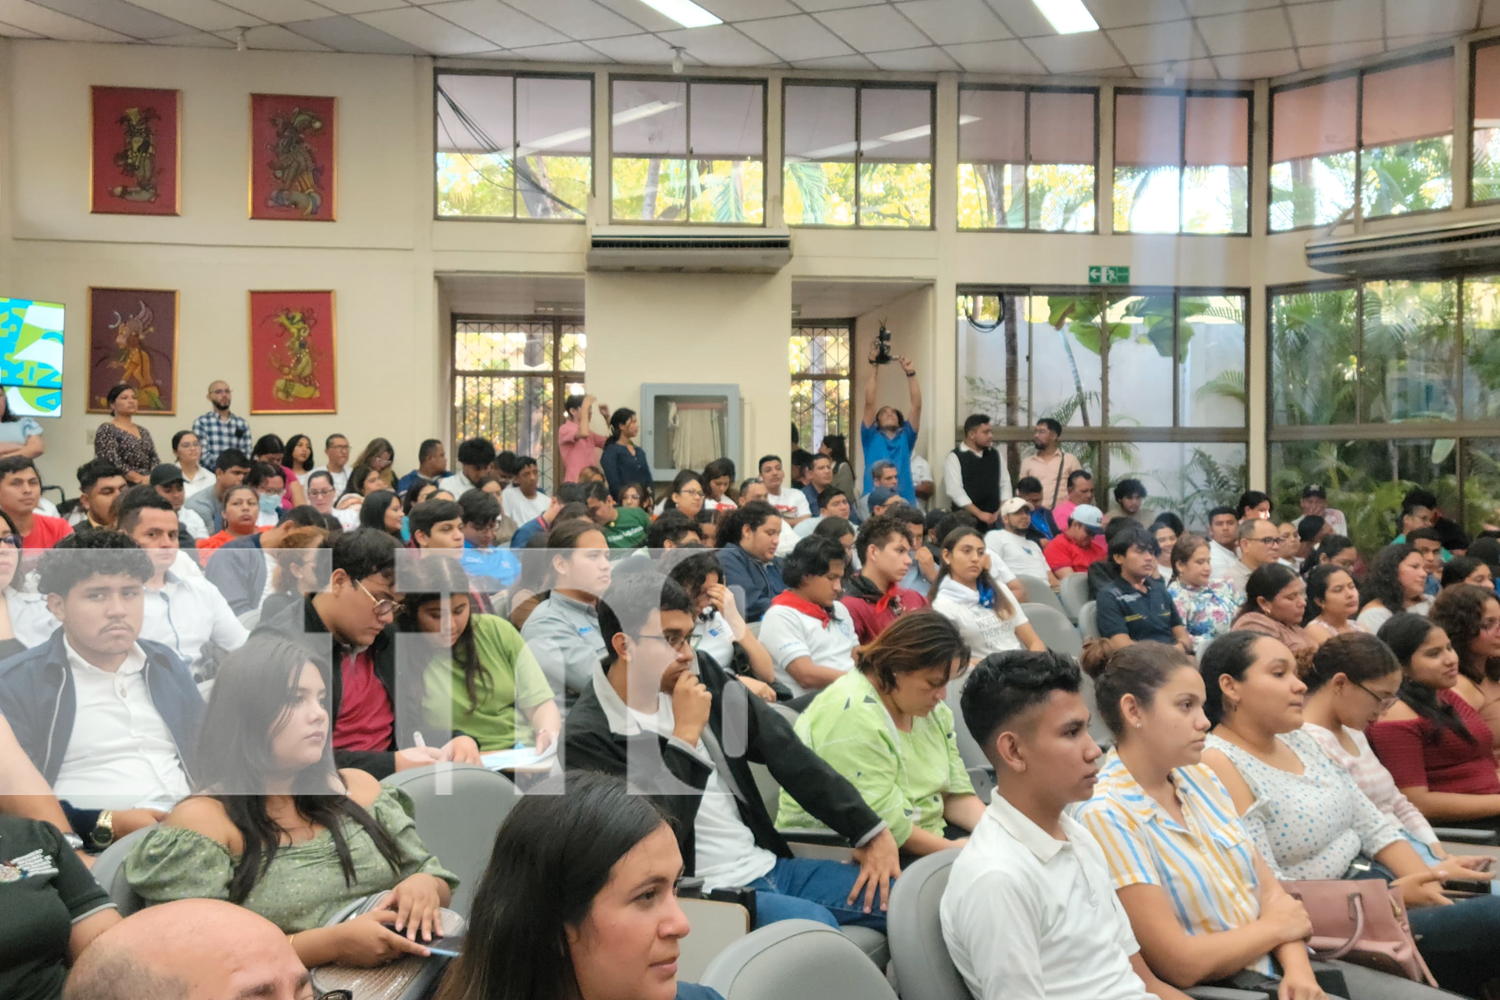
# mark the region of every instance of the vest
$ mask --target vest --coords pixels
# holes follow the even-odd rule
[[[960,464],[963,487],[973,505],[986,513],[998,512],[1001,500],[999,483],[1000,465],[1000,452],[992,446],[979,455],[960,445],[953,450]]]

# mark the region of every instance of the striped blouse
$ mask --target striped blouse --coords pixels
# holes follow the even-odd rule
[[[1255,847],[1234,808],[1226,789],[1206,764],[1174,769],[1172,779],[1187,826],[1180,824],[1147,795],[1115,751],[1104,759],[1092,799],[1073,807],[1075,818],[1094,835],[1104,852],[1116,889],[1135,884],[1158,885],[1167,892],[1179,922],[1189,934],[1208,934],[1232,930],[1252,923],[1259,915],[1258,881],[1255,870]],[[1250,968],[1267,975],[1274,973],[1270,956],[1264,956]]]

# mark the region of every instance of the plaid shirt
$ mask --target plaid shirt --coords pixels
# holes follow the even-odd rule
[[[231,414],[228,421],[219,420],[215,411],[211,411],[197,417],[192,426],[193,433],[199,438],[202,448],[200,463],[202,467],[213,470],[219,452],[236,447],[249,457],[253,443],[248,422],[242,418]]]

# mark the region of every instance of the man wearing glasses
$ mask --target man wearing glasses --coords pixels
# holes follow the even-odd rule
[[[592,683],[571,710],[565,732],[566,767],[624,776],[673,819],[687,875],[703,879],[705,891],[742,886],[756,891],[756,926],[791,918],[811,919],[831,926],[853,923],[885,931],[884,907],[892,881],[899,873],[899,854],[889,829],[846,780],[798,739],[785,719],[710,660],[704,670],[692,649],[693,605],[681,586],[652,571],[621,573],[599,602],[600,628],[607,647],[605,662],[594,668]],[[749,761],[763,762],[780,785],[816,818],[854,844],[854,864],[793,857],[755,789]]]
[[[315,472],[322,471],[329,474],[337,494],[342,494],[347,488],[350,471],[347,466],[350,456],[350,445],[348,440],[343,434],[330,434],[325,441],[325,450],[326,462],[311,471]],[[428,446],[425,441],[422,447]]]
[[[231,413],[232,392],[227,382],[220,380],[209,385],[207,397],[213,407],[210,411],[196,418],[192,427],[193,432],[199,439],[201,446],[200,465],[206,468],[213,468],[220,452],[233,448],[250,455],[253,443],[247,420]]]
[[[377,529],[363,528],[342,534],[332,546],[330,580],[326,589],[306,597],[256,628],[256,633],[276,632],[298,641],[313,655],[333,666],[328,691],[328,710],[333,719],[333,744],[337,766],[361,769],[381,779],[397,771],[441,761],[481,763],[477,743],[468,736],[456,737],[440,748],[414,745],[418,706],[403,705],[402,718],[397,718],[397,658],[394,613],[399,594],[395,591],[397,541]]]
[[[1278,561],[1281,553],[1282,539],[1279,530],[1272,520],[1266,517],[1252,516],[1241,521],[1238,529],[1239,543],[1239,558],[1228,567],[1224,578],[1230,581],[1238,598],[1243,602],[1246,592],[1246,585],[1251,574],[1260,567]]]

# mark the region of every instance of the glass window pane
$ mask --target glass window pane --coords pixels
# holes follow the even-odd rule
[[[1303,292],[1275,295],[1271,300],[1272,367],[1270,380],[1272,417],[1274,425],[1314,425],[1355,422],[1358,332],[1358,294],[1352,289],[1329,291]]]
[[[456,332],[453,366],[456,371],[546,371],[552,368],[551,346],[553,328],[550,322],[535,323],[465,322],[459,324]]]
[[[1143,508],[1157,513],[1169,511],[1177,514],[1190,529],[1202,532],[1206,526],[1208,510],[1220,505],[1232,505],[1246,486],[1246,446],[1242,443],[1192,443],[1133,442],[1110,446],[1110,477],[1113,485],[1126,478],[1138,478],[1149,493]],[[1096,484],[1096,498],[1105,495]]]
[[[720,224],[760,224],[764,222],[764,165],[762,161],[693,159],[689,162],[692,190],[690,221],[697,223]]]
[[[1100,332],[1104,303],[1100,295],[1035,295],[1030,298],[1027,317],[1031,327],[1029,364],[1032,399],[1030,422],[1049,415],[1066,426],[1099,426],[1102,378],[1100,351]]]
[[[1170,427],[1172,422],[1173,318],[1173,294],[1128,296],[1110,301],[1105,317],[1105,327],[1109,332],[1108,366],[1109,376],[1109,425],[1114,426],[1151,427]]]
[[[1500,277],[1464,278],[1463,284],[1464,355],[1463,412],[1466,420],[1500,419]]]
[[[931,162],[932,141],[931,134],[933,92],[929,89],[863,87],[860,94],[860,142],[862,159],[866,162]]]
[[[800,326],[793,328],[790,344],[790,370],[793,375],[824,374],[849,374],[850,332],[848,326]]]
[[[1461,458],[1465,476],[1463,515],[1462,521],[1466,530],[1473,536],[1498,522],[1497,514],[1500,510],[1500,439],[1488,438],[1484,439],[1464,439],[1461,443]],[[1445,514],[1455,508],[1445,508]]]
[[[1353,75],[1309,85],[1277,90],[1272,96],[1272,163],[1281,163],[1356,149],[1356,110],[1357,80]]]
[[[1209,234],[1248,233],[1248,202],[1249,170],[1247,166],[1222,166],[1185,167],[1182,185],[1182,231],[1186,233]]]
[[[1272,192],[1269,209],[1271,231],[1277,231],[1331,224],[1354,204],[1355,164],[1356,154],[1351,151],[1273,163],[1271,171]]]
[[[1457,287],[1454,281],[1392,281],[1367,283],[1364,287],[1364,325],[1360,367],[1363,397],[1361,421],[1366,423],[1457,419],[1456,380],[1457,345],[1456,306]]]
[[[965,412],[987,412],[997,424],[1014,427],[1030,426],[1026,359],[1030,356],[1031,324],[1026,321],[1027,297],[1008,294],[1001,296],[958,296],[957,327],[959,389]]]
[[[931,227],[931,162],[915,163],[866,162],[859,165],[859,221],[861,226],[874,227],[926,228]]]
[[[685,157],[687,153],[687,83],[674,81],[617,80],[612,81],[613,155],[666,156]]]
[[[1364,74],[1361,107],[1361,144],[1365,148],[1411,142],[1451,134],[1453,125],[1454,84],[1454,63],[1452,54],[1439,58]]]
[[[1473,87],[1473,178],[1471,188],[1471,199],[1476,202],[1500,199],[1500,45],[1489,45],[1475,49]]]
[[[1038,231],[1094,232],[1096,228],[1095,169],[1094,164],[1033,164],[1026,169],[1026,185],[1030,229]]]
[[[437,81],[437,142],[436,163],[437,211],[440,216],[509,218],[514,214],[513,139],[513,78],[506,76],[463,74],[439,74]]]
[[[592,184],[592,85],[590,80],[520,77],[515,82],[518,173],[517,213],[524,218],[583,218]]]
[[[1185,164],[1182,188],[1182,232],[1211,234],[1248,232],[1248,136],[1250,101],[1249,97],[1221,97],[1189,96],[1186,101]]]
[[[692,83],[691,88],[690,126],[691,156],[702,159],[756,158],[764,155],[764,87],[760,84],[716,84]]]
[[[1097,153],[1095,114],[1096,94],[1035,91],[1030,94],[1030,129],[1027,177],[1029,229],[1040,231],[1092,232],[1096,229],[1095,168]]]
[[[785,162],[783,186],[784,217],[787,225],[820,225],[847,226],[854,224],[855,182],[853,161],[836,162],[790,161]]]
[[[561,340],[559,346],[558,370],[563,372],[580,373],[584,372],[587,337],[583,323],[564,323],[561,328]]]
[[[1024,228],[1025,224],[1025,206],[1024,197],[1026,172],[1023,164],[959,163],[958,168],[958,224],[960,229]]]
[[[1154,233],[1175,233],[1178,229],[1180,182],[1180,172],[1177,166],[1125,166],[1115,167],[1113,192],[1114,230],[1121,232]]]
[[[959,94],[959,229],[1020,228],[1025,227],[1025,119],[1026,93],[1019,90],[965,89]]]
[[[784,215],[788,225],[850,225],[854,224],[855,87],[787,86],[784,90]]]
[[[1182,296],[1179,301],[1179,425],[1185,427],[1242,427],[1247,425],[1245,302],[1244,296]]]
[[[1213,96],[1193,95],[1186,98],[1184,159],[1187,166],[1248,166],[1250,97],[1246,96]]]
[[[1363,215],[1368,218],[1447,208],[1452,202],[1451,158],[1452,146],[1451,134],[1435,138],[1365,149],[1362,154],[1363,174],[1361,195]]]
[[[682,159],[638,158],[615,157],[612,161],[612,218],[619,219],[673,221],[686,221],[687,161]]]

